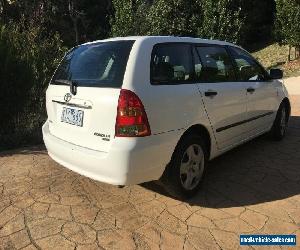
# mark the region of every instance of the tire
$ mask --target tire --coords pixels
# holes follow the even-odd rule
[[[203,181],[208,160],[208,155],[206,145],[202,138],[197,135],[187,135],[181,139],[176,148],[173,154],[172,159],[167,168],[165,172],[162,180],[168,192],[175,196],[185,198],[189,198],[195,195],[200,188]]]
[[[282,140],[285,136],[288,124],[289,116],[289,111],[287,106],[283,101],[280,106],[277,112],[277,114],[270,133],[272,139],[276,141],[278,141]]]

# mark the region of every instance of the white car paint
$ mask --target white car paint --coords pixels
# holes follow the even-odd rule
[[[115,137],[115,126],[120,88],[79,87],[76,95],[72,97],[72,103],[82,106],[85,113],[83,127],[74,126],[60,121],[65,96],[71,87],[62,85],[49,85],[46,96],[48,118],[42,129],[44,141],[50,156],[60,164],[76,172],[96,180],[117,185],[129,185],[159,179],[164,171],[179,140],[190,127],[197,125],[205,127],[209,134],[211,142],[210,154],[209,158],[212,159],[234,147],[270,130],[276,115],[277,110],[282,100],[288,96],[287,91],[280,81],[276,80],[265,82],[245,82],[203,83],[168,85],[161,85],[155,86],[150,84],[150,62],[153,46],[159,43],[180,43],[203,44],[237,46],[226,42],[191,38],[167,37],[124,37],[93,42],[87,44],[96,44],[100,42],[135,40],[129,56],[123,80],[122,89],[132,90],[141,100],[145,108],[151,130],[151,135],[144,137]],[[249,119],[252,115],[256,116],[266,112],[273,112],[269,116],[242,124],[217,133],[218,128]],[[214,97],[206,97],[205,92],[210,90],[218,91],[218,95]],[[257,90],[252,95],[245,90],[251,86]],[[105,140],[101,137],[95,135],[95,133],[101,134],[110,139]]]

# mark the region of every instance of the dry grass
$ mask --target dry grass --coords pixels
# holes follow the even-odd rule
[[[298,76],[300,76],[300,60],[293,60],[294,50],[292,50],[292,58],[290,58],[294,61],[288,62],[288,46],[280,46],[279,44],[275,43],[274,43],[254,53],[253,52],[253,56],[261,62],[263,66],[264,66],[268,69],[273,68],[280,68],[284,70],[284,73],[285,77]]]

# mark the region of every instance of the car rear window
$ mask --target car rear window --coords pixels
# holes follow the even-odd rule
[[[82,45],[68,52],[57,69],[51,81],[51,84],[60,85],[66,85],[72,82],[77,84],[77,86],[92,87],[113,87],[118,88],[122,86],[125,71],[129,55],[133,45],[134,41],[114,41],[110,42],[106,42]]]

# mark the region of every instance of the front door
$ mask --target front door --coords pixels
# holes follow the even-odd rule
[[[273,84],[273,82],[268,75],[268,74],[260,64],[249,54],[245,51],[235,47],[230,47],[230,51],[234,60],[235,61],[238,73],[239,81],[245,83],[247,87],[246,87],[245,91],[247,94],[247,121],[248,126],[247,129],[250,136],[252,136],[264,131],[269,128],[272,124],[276,114],[277,96],[277,91]]]
[[[201,94],[203,103],[210,120],[219,149],[224,150],[237,144],[246,138],[246,127],[247,125],[242,122],[247,118],[246,108],[247,102],[245,89],[247,85],[242,82],[237,82],[233,64],[231,59],[225,47],[216,45],[197,45],[194,50],[195,75],[198,82],[198,88]]]

